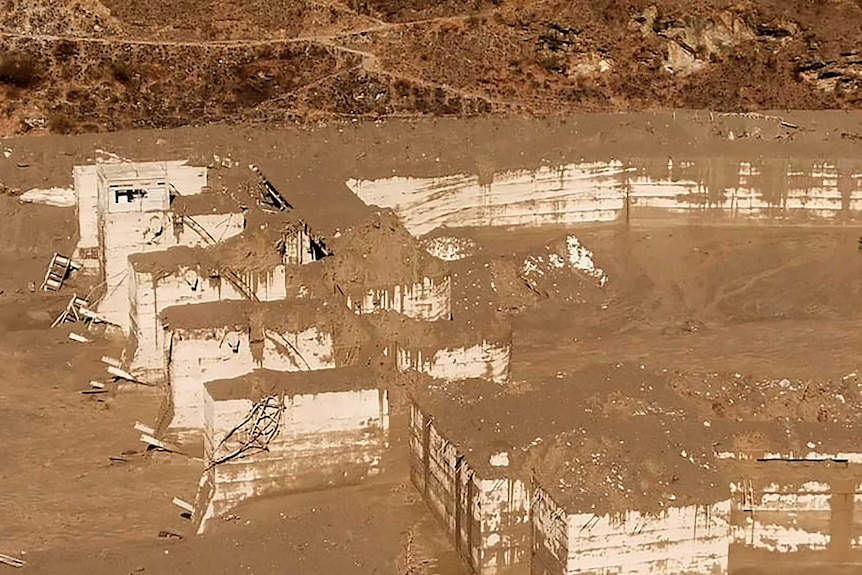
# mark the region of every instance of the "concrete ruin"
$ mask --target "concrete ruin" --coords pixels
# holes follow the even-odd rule
[[[159,316],[165,335],[163,354],[173,413],[170,426],[172,430],[201,431],[204,425],[204,386],[206,382],[240,377],[255,370],[267,370],[275,372],[311,372],[349,366],[359,361],[365,336],[352,315],[335,301],[303,299],[299,300],[262,303],[242,301],[226,301],[204,304],[175,306],[167,309]]]
[[[451,318],[451,276],[440,260],[432,257],[413,240],[392,212],[378,212],[361,222],[352,233],[332,242],[332,249],[342,257],[324,263],[324,277],[335,293],[342,297],[347,307],[358,314],[369,314],[392,311],[413,319],[433,321]]]
[[[421,236],[439,227],[529,226],[610,222],[619,220],[647,222],[656,219],[705,223],[790,222],[824,224],[862,221],[862,164],[856,161],[790,161],[782,159],[697,158],[645,159],[594,161],[528,170],[508,170],[481,179],[478,175],[458,174],[435,178],[395,177],[372,180],[350,179],[346,185],[366,203],[394,210],[411,234]]]
[[[352,367],[308,372],[285,373],[262,369],[242,377],[206,383],[204,393],[204,454],[207,468],[202,478],[195,506],[194,521],[202,532],[210,519],[222,515],[248,497],[353,484],[381,472],[384,468],[389,426],[389,401],[387,391],[378,387],[374,375],[366,369]]]
[[[828,553],[833,560],[848,561],[862,553],[862,540],[854,536],[862,522],[856,507],[862,485],[861,455],[852,449],[856,415],[846,412],[848,420],[829,425],[825,434],[823,424],[712,418],[705,420],[701,407],[675,394],[659,377],[620,367],[588,372],[597,383],[573,385],[558,381],[515,394],[474,381],[444,384],[440,389],[417,390],[410,411],[411,478],[466,563],[475,574],[558,574],[618,572],[644,574],[728,573],[735,559],[752,553],[795,554]],[[612,406],[625,396],[624,405],[597,413],[587,406]],[[816,444],[824,435],[830,437],[829,446]],[[614,408],[630,415],[614,415]]]
[[[204,246],[240,234],[244,228],[245,220],[241,210],[218,194],[208,193],[206,168],[191,167],[180,161],[104,164],[74,167],[74,182],[80,237],[74,258],[82,263],[85,271],[101,277],[103,293],[96,311],[128,335],[130,314],[128,258],[131,254],[162,251],[174,246]],[[175,210],[174,202],[179,197],[198,200],[184,202],[181,214]]]
[[[199,531],[248,497],[357,483],[384,470],[389,428],[389,395],[368,366],[425,374],[409,408],[410,477],[467,565],[478,575],[601,573],[727,573],[736,553],[829,553],[847,558],[862,549],[855,503],[862,494],[861,458],[849,442],[801,452],[815,437],[800,423],[783,427],[743,417],[703,423],[706,412],[653,376],[649,394],[624,382],[644,378],[641,369],[610,377],[594,373],[596,385],[565,388],[565,380],[518,391],[511,384],[512,332],[492,311],[454,316],[452,301],[455,278],[444,261],[468,256],[441,244],[427,250],[414,238],[441,226],[525,226],[620,221],[648,222],[671,215],[681,221],[779,221],[841,223],[862,217],[862,170],[823,162],[804,167],[750,162],[683,161],[599,162],[498,174],[488,183],[469,176],[348,182],[365,202],[385,207],[325,239],[294,214],[283,217],[280,227],[246,229],[246,211],[206,190],[206,170],[174,162],[85,166],[75,172],[81,240],[76,258],[106,281],[98,312],[129,334],[131,370],[139,380],[166,386],[171,434],[203,434],[205,464],[192,517]],[[544,267],[574,270],[603,287],[608,278],[576,236],[567,236],[564,254],[552,260],[526,259],[517,277],[537,293]],[[615,392],[629,399],[623,416],[584,409]],[[778,181],[778,196],[764,191]]]
[[[169,307],[224,302],[253,300],[262,302],[293,301],[307,297],[311,294],[324,295],[327,291],[312,273],[306,273],[299,267],[276,262],[253,269],[243,269],[235,266],[229,267],[219,257],[219,253],[208,249],[176,247],[164,252],[149,254],[136,254],[129,257],[130,345],[134,350],[132,369],[141,379],[153,383],[163,382],[166,375],[164,353],[166,342],[162,315]]]
[[[491,313],[475,314],[447,321],[431,322],[407,318],[394,312],[382,312],[370,319],[375,338],[383,348],[383,354],[389,358],[399,372],[416,371],[440,380],[482,379],[500,384],[508,383],[511,371],[512,333],[510,325]]]

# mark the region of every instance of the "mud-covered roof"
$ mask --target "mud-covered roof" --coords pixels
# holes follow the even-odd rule
[[[390,210],[374,212],[357,226],[345,231],[337,238],[328,239],[328,244],[335,255],[324,260],[325,276],[340,287],[347,293],[363,293],[369,288],[418,283],[427,278],[438,280],[448,276],[448,268],[445,263],[429,255],[407,231]]]
[[[264,302],[253,302],[246,300],[227,300],[187,305],[179,305],[166,308],[160,315],[162,322],[171,329],[183,329],[190,330],[229,326],[239,326],[250,327],[258,325],[282,333],[298,332],[316,326],[322,331],[332,332],[337,330],[343,332],[357,326],[358,320],[342,303],[334,299],[318,299],[302,298]]]
[[[312,395],[320,393],[346,392],[376,389],[378,384],[372,371],[365,367],[352,367],[295,372],[282,372],[270,370],[256,370],[250,373],[236,378],[212,381],[205,384],[206,391],[216,401],[247,399],[256,401],[264,397],[283,394],[290,397],[298,395]]]
[[[280,227],[249,228],[237,235],[208,247],[175,246],[163,251],[131,254],[128,259],[137,273],[171,274],[183,267],[199,267],[206,270],[230,269],[236,272],[258,272],[271,270],[283,263],[283,259],[277,245],[281,237]]]
[[[464,454],[469,465],[483,477],[516,477],[526,481],[531,477],[568,512],[615,513],[630,510],[655,513],[666,507],[718,501],[729,497],[729,483],[751,472],[750,463],[759,459],[856,457],[860,418],[850,410],[826,422],[822,413],[812,415],[799,411],[795,417],[747,419],[698,399],[693,388],[679,386],[680,374],[653,372],[634,364],[594,366],[538,384],[513,383],[503,387],[476,380],[427,385],[414,389],[411,393],[422,411],[431,417],[437,430]],[[774,384],[783,389],[793,388],[786,379]],[[769,381],[752,388],[774,387]]]
[[[408,318],[397,312],[387,311],[379,313],[366,315],[363,319],[371,325],[379,339],[385,342],[396,342],[406,349],[435,351],[441,349],[451,349],[479,344],[485,341],[489,343],[507,343],[511,341],[511,327],[504,317],[488,317],[484,315],[471,317],[459,316],[451,320],[443,320],[432,322]]]
[[[210,214],[217,214],[240,213],[242,209],[239,203],[226,194],[220,191],[211,190],[195,194],[176,195],[172,197],[170,208],[175,214],[192,216]]]

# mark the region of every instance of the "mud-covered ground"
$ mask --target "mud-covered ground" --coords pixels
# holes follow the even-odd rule
[[[294,0],[239,2],[234,0],[165,2],[122,0],[6,0],[0,8],[0,135],[45,130],[62,133],[252,121],[284,122],[403,115],[541,114],[580,111],[625,111],[675,107],[726,110],[858,108],[862,73],[862,8],[857,1],[757,0],[747,2],[660,0],[595,1],[533,0],[451,0],[446,2],[377,0]]]

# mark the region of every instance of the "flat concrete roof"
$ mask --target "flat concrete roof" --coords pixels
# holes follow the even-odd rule
[[[329,238],[326,243],[333,251],[335,257],[323,259],[326,276],[347,292],[354,294],[375,288],[416,283],[427,277],[439,280],[450,273],[447,264],[429,254],[407,231],[391,210],[380,210],[370,214],[337,238]]]
[[[240,213],[242,212],[241,206],[229,196],[219,191],[211,191],[195,194],[190,194],[173,196],[170,206],[170,210],[175,213],[181,215],[195,216],[198,215]]]
[[[757,410],[769,401],[769,390],[802,397],[807,386],[785,380],[768,380],[757,383],[742,381],[734,393],[701,397],[694,378],[688,378],[688,386],[677,387],[680,374],[653,372],[632,364],[597,365],[538,384],[514,383],[502,387],[477,380],[432,385],[413,390],[414,402],[432,419],[437,430],[462,453],[481,478],[512,477],[528,480],[531,476],[568,512],[657,511],[664,507],[713,502],[729,497],[728,484],[752,475],[750,463],[764,457],[826,458],[859,452],[857,439],[862,427],[862,413],[847,399],[836,399],[826,384],[820,384],[822,395],[809,397],[820,410],[813,413],[798,408],[794,417],[776,418]],[[799,474],[793,481],[830,476],[828,465],[816,473]],[[717,373],[715,378],[695,378],[722,389]],[[728,373],[722,385],[727,392],[737,377]],[[504,452],[509,465],[492,465],[492,457],[498,460]],[[721,455],[731,453],[748,459],[725,459]]]
[[[163,323],[171,329],[185,329],[189,330],[231,326],[249,326],[254,323],[259,323],[270,329],[302,330],[314,326],[320,326],[322,331],[341,325],[358,323],[355,314],[350,313],[342,303],[332,299],[319,299],[301,298],[262,302],[254,302],[246,300],[226,300],[188,305],[179,305],[166,308],[160,315]]]
[[[282,372],[270,370],[256,370],[246,375],[237,378],[213,381],[205,384],[206,391],[214,401],[245,399],[256,401],[264,397],[283,394],[287,396],[308,395],[324,393],[369,390],[378,388],[377,378],[368,368],[352,366],[340,368],[295,372]]]

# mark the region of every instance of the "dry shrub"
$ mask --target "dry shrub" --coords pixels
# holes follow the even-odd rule
[[[74,124],[70,118],[61,112],[50,113],[47,119],[47,126],[52,133],[64,134],[68,134],[72,132],[74,128]]]
[[[40,79],[40,71],[38,62],[33,56],[19,53],[9,53],[0,60],[0,83],[23,89],[32,87],[38,83]]]

